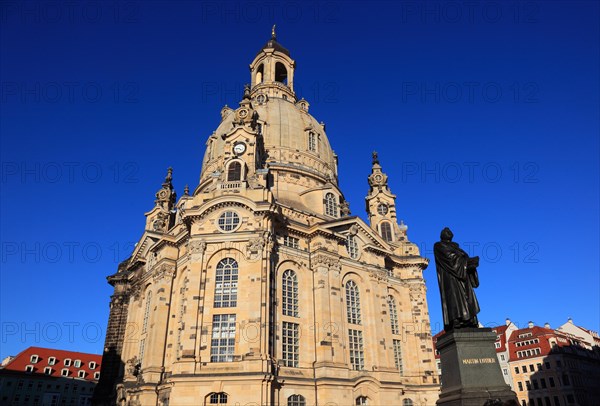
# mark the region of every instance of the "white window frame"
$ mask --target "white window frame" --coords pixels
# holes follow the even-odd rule
[[[37,363],[38,361],[39,363],[39,355],[35,354],[34,354],[30,356],[30,362],[33,364]]]
[[[351,324],[361,325],[361,318],[360,295],[360,291],[357,284],[354,280],[350,280],[346,282],[345,287],[346,306],[347,314],[347,322]]]
[[[52,368],[48,366],[44,368],[44,374],[47,375],[51,375],[52,373]]]
[[[63,368],[61,371],[61,376],[66,377],[70,376],[69,375],[69,369],[67,368]]]
[[[71,364],[72,360],[68,358],[66,358],[65,360],[64,358],[64,362],[63,360],[64,365],[68,367],[72,365]]]
[[[48,358],[48,365],[53,366],[56,364],[56,357],[52,356]]]
[[[231,210],[227,210],[220,214],[217,220],[217,226],[221,232],[230,233],[236,231],[240,227],[242,222],[241,218],[237,212]]]
[[[89,368],[93,370],[94,369],[98,366],[97,365],[95,361],[90,361],[89,364]]]
[[[96,371],[95,373],[94,371],[94,378],[95,380],[99,380],[100,376],[100,371]]]
[[[325,194],[324,204],[325,206],[325,214],[329,216],[331,216],[337,218],[339,217],[339,208],[338,199],[336,195],[333,193],[329,192]]]
[[[86,371],[84,370],[79,370],[78,373],[78,378],[80,378],[84,379],[86,375]]]
[[[32,373],[34,369],[34,366],[32,365],[26,365],[25,370],[26,373]]]
[[[73,362],[74,367],[79,368],[81,365],[81,360],[77,359]]]
[[[295,317],[299,317],[299,290],[297,274],[294,270],[288,269],[282,273],[282,314],[286,316]]]
[[[349,340],[348,338],[348,343],[350,354],[350,363],[354,371],[355,370],[360,371],[365,369],[364,358],[364,349],[362,331],[354,329],[349,329],[348,332]]]
[[[397,308],[395,299],[392,295],[388,295],[387,300],[388,307],[389,311],[391,330],[392,330],[392,334],[400,334],[399,324],[398,319]]]

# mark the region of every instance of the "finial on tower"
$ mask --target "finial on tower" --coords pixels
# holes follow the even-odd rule
[[[172,175],[173,171],[172,167],[169,167],[167,170],[167,174],[164,181],[163,186],[170,186],[172,183]]]
[[[379,164],[378,153],[375,151],[373,151],[372,154],[372,164],[375,165],[375,164]]]
[[[184,196],[189,196],[189,186],[186,184],[184,188]]]
[[[275,31],[276,25],[274,24],[272,28],[271,39],[275,40],[276,39],[276,35]]]

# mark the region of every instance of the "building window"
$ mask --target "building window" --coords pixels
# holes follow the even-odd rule
[[[34,369],[34,366],[32,365],[26,365],[25,370],[26,373],[32,373]]]
[[[64,362],[63,360],[65,366],[69,367],[71,364],[71,359],[67,359],[69,358],[65,359],[64,358]]]
[[[567,374],[564,374],[562,375],[563,385],[568,386],[570,386],[570,382],[569,377]]]
[[[325,197],[325,214],[330,216],[337,217],[338,217],[338,205],[336,197],[333,193],[327,193]]]
[[[145,350],[145,338],[140,340],[139,351],[139,357],[140,365],[143,361]]]
[[[554,401],[554,405],[557,406],[561,406],[561,404],[558,396],[555,396],[553,397]]]
[[[506,376],[508,376],[508,369],[504,368],[503,370],[503,374]]]
[[[33,364],[37,363],[39,360],[39,356],[35,354],[30,356],[30,362]]]
[[[79,360],[75,360],[74,362],[74,366],[77,368],[79,368],[81,365],[81,361]]]
[[[298,286],[298,282],[296,273],[292,270],[287,270],[283,273],[282,280],[282,307],[283,315],[294,317],[298,317],[298,299],[299,293]]]
[[[549,383],[551,387],[555,387],[555,382],[553,377],[549,377],[548,380],[549,378]]]
[[[209,400],[209,404],[226,404],[228,400],[227,394],[223,392],[219,392],[221,393],[212,393],[210,396]]]
[[[299,239],[294,237],[286,236],[284,236],[283,241],[283,245],[289,247],[297,249],[299,249]]]
[[[100,372],[99,371],[95,371],[97,372],[94,372],[94,378],[95,380],[99,380],[100,376]]]
[[[392,241],[393,238],[390,223],[386,221],[380,224],[380,229],[381,235],[384,240],[388,242]]]
[[[362,406],[363,405],[368,405],[368,398],[365,396],[361,396],[357,398],[355,404],[356,405]]]
[[[389,210],[387,205],[383,203],[382,203],[377,206],[377,213],[381,215],[381,216],[385,216],[388,212],[388,210]]]
[[[287,406],[306,406],[306,401],[302,395],[293,395],[287,398]]]
[[[218,226],[222,231],[229,232],[234,230],[238,227],[240,223],[240,219],[237,213],[230,211],[226,211],[219,217],[218,222]]]
[[[238,264],[233,258],[225,258],[218,263],[216,270],[214,304],[214,308],[233,307],[237,307],[238,273]]]
[[[525,384],[528,391],[532,389],[530,381],[526,380],[528,381],[525,381]]]
[[[359,290],[357,285],[352,279],[346,283],[345,291],[346,293],[347,321],[350,323],[360,325],[361,323],[361,316],[360,303]]]
[[[51,366],[55,365],[56,361],[56,358],[54,357],[49,357],[48,360],[48,365],[52,365]]]
[[[148,325],[149,316],[151,307],[152,294],[152,290],[148,290],[143,318],[142,329],[141,334],[146,333]],[[77,360],[75,366],[76,367],[80,367],[81,363],[79,360]],[[77,362],[78,361],[79,361],[79,365],[77,365]]]
[[[392,295],[388,295],[387,302],[389,310],[389,313],[392,333],[395,334],[400,334],[399,327],[397,312],[397,309],[395,300]]]
[[[518,367],[514,367],[515,374],[519,374],[519,368]]]
[[[350,362],[354,370],[359,370],[359,371],[364,369],[364,357],[363,342],[362,331],[350,329],[349,332],[349,340],[350,358]]]
[[[546,382],[544,378],[541,378],[540,381],[541,386],[543,389],[547,388],[547,386]]]
[[[282,354],[284,366],[289,367],[298,367],[299,359],[299,324],[283,321],[282,326]]]
[[[500,355],[501,361],[505,361],[505,355],[503,354]]]
[[[539,389],[538,383],[537,380],[533,379],[532,380],[533,387],[535,390]]]
[[[356,259],[359,255],[359,251],[358,244],[356,241],[356,237],[353,235],[349,235],[347,236],[346,245],[347,251],[349,255],[352,259]]]
[[[78,377],[81,378],[85,378],[86,374],[87,373],[83,370],[79,370],[78,373]]]
[[[97,365],[96,362],[92,361],[90,362],[89,363],[89,368],[91,369],[95,369]]]
[[[44,374],[49,375],[53,374],[52,373],[52,368],[50,367],[45,367],[44,370]]]
[[[495,348],[497,349],[501,347],[501,343],[497,342],[495,342]]]
[[[403,402],[403,406],[413,406],[413,401],[410,399],[404,399]]]
[[[213,315],[211,347],[211,362],[232,362],[235,348],[236,320],[236,315],[234,314]]]
[[[308,135],[308,147],[309,151],[316,152],[317,150],[317,138],[315,133],[313,132],[309,132]]]
[[[241,163],[237,161],[236,161],[229,163],[227,174],[227,181],[239,181],[241,180],[242,170]]]
[[[523,391],[523,386],[522,382],[518,382],[518,387],[519,391]]]
[[[545,362],[545,367],[546,369],[550,369],[551,368],[550,363],[551,362]]]
[[[534,372],[534,365],[532,364],[529,365],[529,370],[530,372]]]
[[[61,370],[61,376],[66,377],[68,377],[69,373],[69,369],[65,368]]]
[[[522,365],[521,368],[523,373],[526,373],[527,372],[527,368],[526,365]]]
[[[403,366],[402,357],[401,344],[401,340],[397,339],[393,339],[393,345],[394,355],[395,365],[401,375],[403,372]]]

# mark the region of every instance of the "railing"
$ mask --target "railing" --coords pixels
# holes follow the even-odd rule
[[[245,182],[241,181],[229,181],[227,182],[223,182],[219,185],[219,189],[223,190],[238,189],[245,189]]]

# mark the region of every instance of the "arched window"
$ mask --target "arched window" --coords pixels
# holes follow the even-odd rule
[[[389,222],[381,222],[380,227],[381,235],[384,240],[389,242],[393,239],[391,227]]]
[[[356,259],[359,255],[359,251],[358,244],[356,241],[356,237],[353,235],[348,235],[347,238],[346,245],[347,251],[351,258]]]
[[[395,334],[399,334],[399,328],[397,312],[396,303],[394,298],[390,295],[388,295],[387,302],[389,310],[389,313],[392,333]]]
[[[289,396],[287,400],[287,406],[304,406],[306,405],[305,398],[301,395],[294,394],[294,395]]]
[[[146,303],[143,317],[142,332],[143,333],[147,332],[148,323],[150,312],[152,296],[152,291],[148,290],[147,296],[146,299]]]
[[[240,162],[236,161],[233,162],[228,165],[227,177],[227,181],[241,181],[242,169]]]
[[[277,62],[275,66],[275,81],[282,83],[287,85],[287,81],[288,77],[287,70],[283,63],[279,62]]]
[[[237,303],[238,271],[238,264],[233,258],[225,258],[218,263],[216,270],[215,284],[214,303],[214,308],[231,307],[236,307]]]
[[[359,290],[357,285],[352,279],[346,283],[345,289],[346,293],[347,319],[347,321],[352,324],[361,325],[361,314],[360,305]]]
[[[309,151],[316,152],[317,150],[317,138],[315,133],[311,131],[311,132],[308,133],[308,147]]]
[[[264,65],[262,64],[258,67],[256,75],[256,84],[259,84],[263,82],[264,70]]]
[[[296,273],[292,270],[287,270],[283,273],[282,280],[282,307],[283,315],[295,317],[298,317],[298,282]]]
[[[333,193],[327,193],[325,197],[325,214],[330,216],[337,217],[338,217],[338,205],[336,197]]]
[[[403,406],[413,406],[413,401],[410,399],[404,399],[403,402]]]
[[[220,393],[211,393],[209,399],[209,404],[226,404],[228,399],[228,398],[227,394],[223,392],[218,392]]]
[[[368,398],[365,396],[361,396],[357,398],[355,404],[358,405],[362,406],[363,405],[368,405]]]

